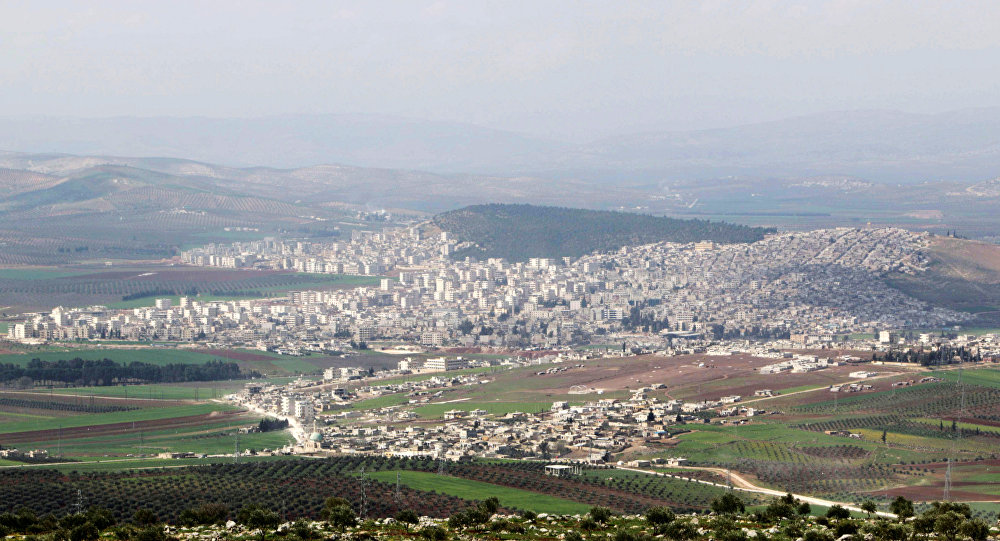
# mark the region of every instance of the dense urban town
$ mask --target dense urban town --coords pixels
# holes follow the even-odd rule
[[[242,269],[278,269],[312,273],[382,276],[380,286],[320,291],[295,291],[283,298],[205,302],[196,297],[156,299],[155,306],[123,310],[103,307],[57,308],[9,326],[8,338],[21,341],[95,339],[200,341],[226,346],[242,346],[288,352],[340,350],[374,340],[401,341],[429,346],[544,347],[627,341],[635,345],[662,348],[678,341],[743,338],[821,340],[848,333],[917,327],[938,327],[967,320],[970,315],[929,305],[892,288],[879,279],[886,272],[920,273],[926,264],[920,252],[927,236],[898,229],[835,229],[774,235],[753,244],[663,243],[624,247],[615,252],[560,259],[540,258],[514,263],[499,259],[455,261],[448,256],[464,246],[444,232],[427,233],[423,227],[414,227],[380,232],[353,231],[351,242],[288,242],[272,240],[210,245],[182,253],[184,264]]]

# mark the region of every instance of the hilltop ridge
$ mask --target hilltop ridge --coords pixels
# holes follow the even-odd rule
[[[604,252],[615,250],[623,246],[665,241],[682,243],[704,241],[711,241],[722,244],[755,242],[776,231],[772,228],[752,227],[699,219],[679,219],[612,211],[601,211],[520,204],[486,204],[469,206],[435,216],[432,221],[435,227],[454,235],[458,241],[471,244],[452,255],[458,259],[468,256],[483,258],[500,257],[515,261],[521,261],[534,257],[578,257],[595,251]]]

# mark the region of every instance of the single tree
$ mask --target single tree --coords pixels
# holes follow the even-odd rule
[[[278,513],[257,504],[250,504],[239,511],[237,515],[237,522],[252,530],[260,530],[260,534],[262,541],[266,536],[267,531],[275,529],[281,522]]]
[[[737,496],[731,492],[727,492],[726,494],[712,501],[710,506],[712,511],[718,514],[733,514],[745,512],[745,503]]]
[[[902,496],[898,496],[890,505],[890,511],[897,516],[900,521],[902,521],[914,515],[914,509],[913,502]]]
[[[829,508],[826,514],[826,518],[837,520],[841,520],[846,519],[850,517],[850,512],[845,508],[839,504],[835,504]]]

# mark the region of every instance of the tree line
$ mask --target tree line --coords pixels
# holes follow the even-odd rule
[[[23,385],[26,377],[37,385],[107,386],[130,383],[169,383],[239,379],[261,377],[258,371],[241,371],[237,363],[213,360],[200,364],[185,364],[175,363],[158,365],[137,361],[121,363],[108,359],[88,360],[77,358],[66,360],[47,361],[35,358],[24,366],[8,363],[0,363],[0,383],[9,384],[16,382]]]
[[[942,346],[934,350],[893,350],[882,353],[872,353],[872,361],[907,363],[918,363],[923,366],[933,366],[957,363],[978,362],[982,361],[982,355],[973,352],[963,346],[956,348],[948,346]]]

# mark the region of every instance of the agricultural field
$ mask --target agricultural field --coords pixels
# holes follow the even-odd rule
[[[120,470],[99,468],[88,474],[82,464],[78,473],[69,475],[51,468],[0,468],[0,513],[25,505],[39,513],[51,512],[62,514],[72,508],[78,489],[87,501],[99,501],[120,517],[131,516],[138,500],[166,520],[176,520],[183,510],[205,503],[221,503],[234,510],[250,502],[263,504],[288,517],[316,518],[325,498],[335,496],[361,503],[362,484],[367,496],[365,514],[370,517],[388,517],[407,507],[427,516],[447,516],[472,504],[472,500],[498,495],[504,508],[512,510],[547,509],[551,512],[583,513],[595,505],[604,505],[618,512],[638,512],[654,504],[666,504],[670,501],[656,496],[629,494],[616,486],[626,486],[630,482],[610,483],[602,478],[585,476],[575,479],[552,478],[541,473],[542,464],[466,462],[448,464],[440,474],[440,464],[433,460],[368,457],[341,457],[317,460],[267,460],[236,464],[218,464],[165,469]],[[462,499],[449,494],[454,491],[466,494]],[[649,488],[651,493],[674,491]],[[398,487],[395,472],[401,473]]]
[[[0,269],[0,295],[4,300],[4,311],[8,313],[50,309],[56,306],[86,306],[100,304],[115,308],[130,308],[152,305],[154,298],[165,297],[176,299],[180,296],[203,296],[203,300],[223,300],[280,296],[291,290],[348,288],[379,284],[380,277],[315,274],[260,270],[241,270],[204,267],[189,267],[172,264],[156,264],[142,265],[131,264],[120,267],[86,266]]]
[[[983,367],[965,370],[959,386],[957,370],[928,370],[918,366],[871,366],[879,375],[864,382],[873,388],[862,392],[832,394],[828,385],[855,380],[847,375],[858,366],[846,366],[804,374],[759,375],[755,368],[774,361],[744,357],[681,356],[668,358],[643,356],[623,359],[596,359],[582,364],[562,363],[480,372],[489,380],[486,384],[446,388],[433,404],[409,404],[404,393],[363,400],[352,407],[361,410],[395,406],[416,412],[422,420],[439,422],[444,411],[481,409],[498,418],[512,411],[543,411],[556,399],[576,404],[603,398],[628,398],[634,388],[662,382],[667,388],[650,393],[660,399],[716,399],[731,392],[744,395],[743,403],[759,412],[742,425],[723,419],[677,425],[665,439],[625,449],[615,460],[685,457],[691,469],[674,472],[685,479],[670,479],[656,483],[679,483],[697,490],[701,497],[668,488],[644,490],[643,494],[680,499],[701,504],[711,500],[714,487],[685,481],[689,477],[720,482],[720,473],[730,469],[760,487],[856,503],[862,494],[884,505],[895,495],[922,495],[922,502],[940,497],[947,459],[971,466],[996,459],[1000,443],[1000,371]],[[967,499],[989,500],[1000,496],[983,481],[984,477],[962,490]],[[603,390],[601,394],[569,394],[570,387],[578,385]],[[753,397],[753,390],[767,388],[776,392],[773,398]],[[921,377],[940,377],[941,382],[916,383]],[[626,490],[635,494],[635,481]],[[643,486],[652,482],[641,478]]]
[[[694,467],[725,467],[741,472],[762,486],[849,502],[857,499],[859,493],[883,503],[898,495],[923,501],[940,498],[943,493],[943,475],[949,459],[964,466],[956,467],[952,492],[953,497],[971,500],[994,500],[996,489],[975,480],[964,481],[962,470],[980,472],[995,460],[1000,443],[996,387],[998,372],[994,369],[967,370],[958,385],[958,371],[939,371],[934,374],[945,381],[901,387],[889,387],[888,382],[912,377],[889,377],[869,392],[852,393],[834,400],[826,390],[754,401],[753,407],[773,409],[772,415],[751,419],[748,425],[690,425],[692,431],[675,436],[673,444],[657,456],[685,456]],[[855,433],[859,439],[827,433]],[[983,508],[982,513],[996,512]]]
[[[256,425],[261,418],[213,398],[233,389],[228,382],[221,382],[221,388],[210,382],[201,387],[194,385],[165,385],[131,386],[134,394],[126,395],[127,387],[76,389],[0,392],[0,445],[25,450],[47,450],[50,456],[70,460],[106,457],[152,456],[165,452],[192,452],[198,454],[232,454],[237,442],[235,435],[238,429]],[[240,451],[282,448],[293,440],[287,431],[241,434],[238,441]],[[102,396],[95,391],[120,391],[120,396]]]
[[[242,389],[246,383],[245,381],[220,381],[216,382],[200,382],[109,386],[87,387],[72,387],[52,389],[46,389],[45,392],[60,395],[73,395],[87,397],[92,396],[118,398],[133,398],[151,400],[191,400],[196,401],[222,399],[225,395]]]
[[[70,387],[39,390],[34,392],[45,393],[51,395],[76,395],[86,398],[93,396],[100,397],[174,401],[181,400],[201,401],[222,399],[226,395],[244,388],[248,381],[242,380],[220,381],[175,383],[82,387]],[[284,384],[299,378],[290,376],[256,379],[257,383]]]
[[[897,494],[923,502],[941,497],[948,460],[953,462],[952,494],[957,498],[980,501],[1000,498],[994,484],[1000,474],[1000,410],[1000,380],[995,369],[981,366],[964,371],[959,384],[957,370],[928,370],[917,367],[878,367],[871,391],[832,394],[826,386],[850,380],[847,373],[857,367],[840,367],[790,378],[762,376],[754,369],[771,360],[740,357],[672,356],[596,359],[580,363],[551,363],[515,368],[484,368],[462,372],[482,374],[485,384],[445,387],[433,403],[410,404],[405,392],[370,398],[351,405],[358,411],[395,407],[415,411],[418,423],[439,424],[445,411],[481,409],[498,418],[515,411],[546,412],[557,399],[577,404],[604,398],[628,398],[636,388],[663,382],[667,387],[651,393],[661,401],[677,397],[717,399],[730,388],[745,389],[745,404],[759,411],[743,424],[709,416],[673,427],[662,439],[626,445],[612,461],[680,457],[688,459],[688,467],[660,470],[674,477],[660,477],[617,469],[590,468],[576,478],[556,479],[543,475],[544,462],[512,461],[441,463],[432,461],[351,457],[317,461],[334,463],[335,474],[355,482],[363,464],[372,488],[386,484],[392,495],[383,512],[390,513],[397,470],[403,487],[415,493],[433,489],[457,510],[486,494],[503,496],[501,504],[509,509],[560,512],[600,505],[622,512],[638,512],[652,505],[668,505],[679,510],[701,511],[727,490],[698,480],[724,485],[729,470],[756,486],[850,503],[869,497],[884,508]],[[170,384],[124,387],[68,389],[0,395],[0,445],[47,449],[88,463],[82,471],[119,472],[110,462],[98,467],[91,462],[182,451],[219,455],[233,452],[236,428],[256,423],[260,418],[213,401],[225,391],[243,386],[241,381],[212,384]],[[185,355],[215,357],[262,365],[286,360],[272,353],[247,350],[185,350]],[[240,435],[240,449],[275,449],[289,442],[288,432]],[[601,389],[603,394],[569,394],[572,386]],[[778,394],[772,398],[752,397],[752,390],[768,387]],[[931,374],[943,380],[895,386]],[[748,505],[761,505],[766,500],[742,491]],[[371,354],[361,353],[343,360],[357,366]],[[288,359],[320,366],[321,356]],[[420,374],[391,380],[429,378],[435,374]],[[295,500],[289,512],[309,508]],[[976,511],[989,518],[994,511],[986,506]],[[235,491],[232,479],[217,483]],[[37,404],[46,401],[63,401],[61,406]],[[46,351],[37,354],[61,355],[66,353]]]
[[[528,510],[538,513],[563,514],[584,514],[590,509],[587,505],[557,497],[475,481],[428,472],[402,471],[378,471],[372,474],[370,478],[386,483],[395,483],[398,479],[400,484],[419,490],[446,494],[464,499],[483,500],[496,496],[505,508]]]
[[[48,361],[68,360],[78,358],[85,360],[100,360],[107,359],[120,363],[140,362],[157,365],[180,364],[203,364],[211,360],[235,361],[243,371],[256,371],[267,376],[283,376],[321,373],[323,369],[332,366],[352,366],[358,364],[342,357],[317,354],[303,356],[281,355],[269,352],[233,349],[182,348],[156,345],[122,344],[114,343],[96,347],[89,345],[78,347],[45,347],[40,349],[24,348],[19,352],[0,353],[0,363],[9,363],[24,367],[33,359]]]

